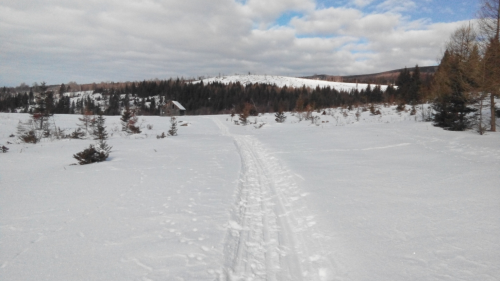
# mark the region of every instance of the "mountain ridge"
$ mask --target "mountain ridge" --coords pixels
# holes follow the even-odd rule
[[[320,80],[336,82],[355,83],[385,84],[394,84],[399,74],[405,68],[400,68],[402,69],[398,69],[375,73],[368,74],[352,75],[341,76],[322,74],[309,76],[299,77],[305,79]],[[422,67],[419,67],[422,79],[430,78],[437,70],[438,66],[426,66]],[[410,72],[414,71],[416,67],[410,67],[412,68],[407,68]]]

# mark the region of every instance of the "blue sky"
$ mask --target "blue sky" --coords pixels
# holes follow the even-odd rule
[[[44,81],[50,84],[73,82],[84,83],[107,81],[133,81],[158,78],[212,76],[220,74],[249,73],[300,76],[317,73],[340,75],[371,73],[415,65],[436,65],[443,52],[443,47],[453,30],[474,18],[479,1],[467,0],[450,1],[438,0],[222,0],[215,1],[197,0],[182,1],[176,0],[103,0],[97,1],[75,0],[70,1],[50,0],[0,1],[0,85],[12,86]]]
[[[479,2],[476,0],[456,0],[452,1],[448,0],[425,0],[421,1],[414,1],[416,7],[409,10],[399,12],[404,16],[412,20],[424,19],[434,23],[447,22],[454,22],[475,19],[475,14],[479,7]],[[385,1],[373,1],[365,6],[359,6],[349,0],[321,0],[316,2],[318,6],[323,8],[334,7],[345,7],[358,8],[366,14],[375,13],[381,11],[376,6]],[[284,26],[288,25],[290,20],[294,17],[299,17],[304,16],[304,13],[293,11],[289,11],[284,13],[276,20],[276,24]]]
[[[403,15],[409,17],[414,20],[426,18],[434,22],[452,22],[472,19],[475,17],[475,13],[480,2],[476,0],[421,0],[419,1],[412,1],[416,6],[415,8],[402,12]],[[326,7],[342,6],[361,7],[353,3],[356,1],[344,0],[319,0],[317,4]],[[362,7],[363,12],[368,13],[372,13],[377,12],[377,5],[385,1],[379,0],[373,1],[365,1],[366,3],[370,2],[366,6]],[[404,1],[394,1],[397,2],[406,2]]]

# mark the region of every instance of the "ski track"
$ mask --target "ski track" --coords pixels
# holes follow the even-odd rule
[[[269,155],[258,140],[253,137],[244,135],[231,135],[225,125],[219,119],[212,119],[220,129],[222,135],[232,137],[241,157],[242,165],[236,200],[230,213],[230,220],[227,225],[228,230],[226,236],[224,248],[224,264],[218,280],[330,280],[333,271],[332,266],[315,240],[323,238],[321,234],[314,230],[314,217],[310,215],[301,198],[308,194],[301,194],[290,173],[280,165],[277,159]]]

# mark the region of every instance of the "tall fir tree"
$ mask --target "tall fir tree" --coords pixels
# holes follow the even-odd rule
[[[418,65],[416,65],[414,70],[412,74],[411,75],[410,83],[408,91],[407,101],[412,104],[416,104],[421,101],[421,87],[422,83],[420,73],[420,69]]]
[[[400,71],[399,75],[396,81],[396,86],[398,87],[396,91],[396,95],[397,95],[399,102],[403,102],[407,101],[408,97],[407,97],[411,83],[411,75],[409,70],[405,67],[404,69]]]
[[[472,118],[471,113],[476,110],[470,106],[474,101],[472,93],[477,89],[478,84],[477,78],[468,67],[471,67],[474,55],[475,36],[471,26],[463,26],[455,31],[451,38],[434,78],[433,91],[437,97],[432,107],[436,112],[433,119],[435,125],[449,130],[462,131],[471,127],[472,123]]]
[[[53,93],[47,91],[48,86],[43,81],[39,87],[40,93],[35,98],[35,108],[32,117],[33,122],[36,124],[37,130],[43,131],[43,135],[47,136],[51,133],[49,128],[50,124],[50,120],[54,113],[52,112],[54,105]]]

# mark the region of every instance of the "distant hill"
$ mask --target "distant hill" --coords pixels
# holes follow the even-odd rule
[[[402,69],[397,69],[395,70],[387,71],[378,73],[370,74],[357,75],[345,76],[341,76],[325,75],[325,74],[302,77],[300,78],[308,79],[330,81],[336,82],[359,83],[382,84],[384,85],[389,84],[394,84],[399,74]],[[421,77],[424,80],[429,77],[433,75],[436,71],[439,66],[427,66],[423,67],[420,67]],[[407,69],[413,72],[415,68],[413,67]]]
[[[330,80],[322,81],[325,79],[308,79],[291,77],[270,75],[233,75],[229,76],[225,76],[209,78],[202,80],[204,84],[208,84],[216,82],[226,84],[239,82],[244,85],[253,84],[257,83],[262,84],[275,85],[279,87],[299,88],[304,87],[314,88],[318,87],[322,88],[327,87],[341,91],[350,91],[356,89],[360,90],[368,88],[368,84],[364,83],[348,83],[334,82]],[[381,84],[381,89],[385,92],[387,86]],[[201,81],[195,81],[192,83],[198,83]]]

